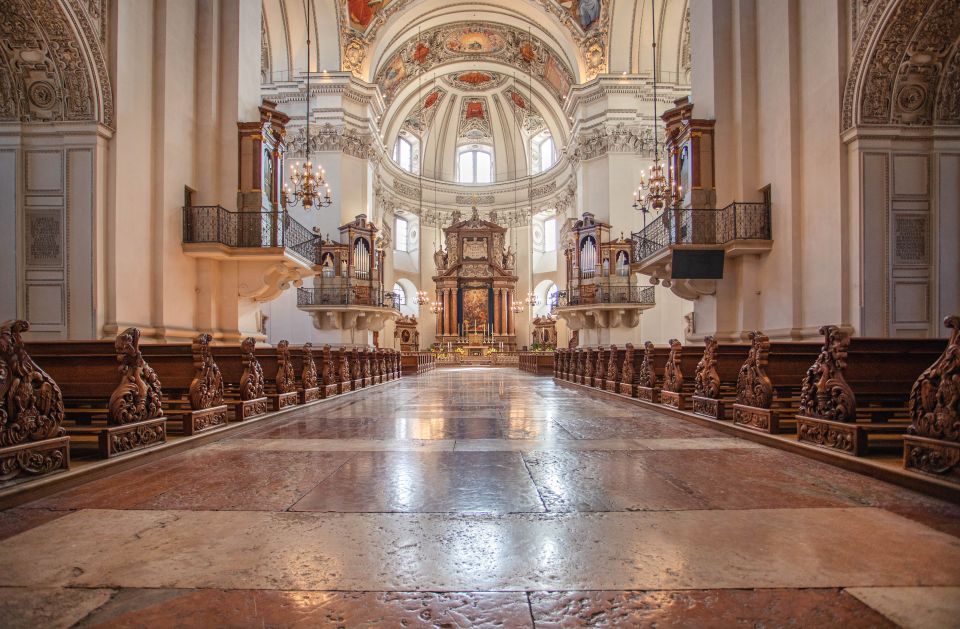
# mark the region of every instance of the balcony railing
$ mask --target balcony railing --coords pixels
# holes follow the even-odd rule
[[[184,206],[183,211],[183,244],[216,243],[235,248],[273,248],[282,247],[292,250],[304,259],[315,263],[315,246],[320,238],[285,212],[234,212],[219,206]]]
[[[550,305],[552,311],[560,307],[602,304],[620,304],[655,305],[655,294],[653,286],[644,287],[638,286],[622,286],[606,287],[601,285],[588,292],[578,288],[569,290],[558,291]]]
[[[358,288],[299,288],[297,292],[297,307],[322,306],[351,306],[356,305],[399,309],[401,302],[400,295],[392,292],[356,290]]]
[[[630,234],[635,243],[634,261],[642,261],[673,245],[723,245],[736,240],[771,240],[770,205],[765,203],[735,202],[721,209],[687,209],[667,210],[639,232]]]

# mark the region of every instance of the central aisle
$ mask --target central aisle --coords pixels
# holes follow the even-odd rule
[[[58,626],[303,626],[465,627],[470,626],[545,627],[688,622],[690,626],[768,625],[876,627],[921,613],[955,613],[960,589],[904,586],[960,586],[960,508],[801,457],[731,437],[610,398],[509,369],[442,369],[275,418],[241,435],[105,478],[0,515],[0,587],[0,614],[33,627],[42,619]]]

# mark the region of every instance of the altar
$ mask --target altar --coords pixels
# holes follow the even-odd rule
[[[471,218],[460,221],[459,212],[454,213],[454,222],[443,230],[445,246],[434,253],[438,275],[433,277],[441,310],[437,318],[436,340],[442,345],[462,347],[466,353],[477,352],[483,357],[485,349],[516,350],[516,315],[513,311],[515,289],[518,278],[515,274],[516,254],[506,242],[507,229],[497,224],[493,215],[490,220],[481,219],[477,208],[473,206]]]

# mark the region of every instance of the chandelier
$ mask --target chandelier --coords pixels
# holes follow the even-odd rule
[[[535,292],[531,291],[527,294],[526,302],[531,308],[531,309],[539,305],[540,299],[538,295]]]
[[[306,86],[307,90],[306,119],[306,160],[302,167],[299,161],[291,166],[290,182],[292,189],[285,183],[283,189],[283,199],[284,205],[294,205],[301,204],[305,211],[315,207],[326,207],[332,204],[332,200],[330,188],[326,182],[324,169],[318,165],[315,171],[310,156],[310,101],[311,97],[310,82],[310,74],[311,44],[309,30],[307,28],[307,79]],[[312,2],[307,2],[307,23],[310,24],[310,10]]]
[[[653,55],[653,93],[654,123],[654,162],[648,171],[646,180],[641,172],[639,189],[634,193],[633,208],[642,212],[646,221],[647,214],[651,211],[660,211],[667,207],[675,207],[680,204],[682,197],[682,188],[670,183],[664,173],[664,164],[659,161],[659,153],[657,123],[658,119],[657,106],[657,75],[656,30],[654,25],[652,45]],[[653,16],[652,24],[656,24],[655,1],[651,1],[651,9]],[[671,180],[673,179],[671,170]]]
[[[511,311],[515,314],[519,314],[524,312],[525,308],[522,302],[516,300],[514,294],[514,298],[512,301]]]
[[[443,310],[442,305],[440,301],[434,301],[430,307],[430,311],[435,315],[439,316]]]
[[[416,302],[419,307],[430,302],[427,292],[424,290],[418,290],[416,297]]]

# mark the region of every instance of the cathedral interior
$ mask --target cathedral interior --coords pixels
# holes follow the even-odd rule
[[[0,625],[7,627],[863,627],[960,628],[960,0],[0,0],[0,338]]]

